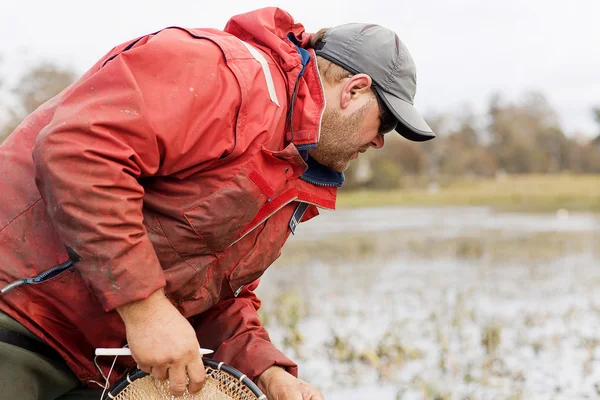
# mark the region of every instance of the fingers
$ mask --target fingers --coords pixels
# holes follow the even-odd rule
[[[199,392],[204,384],[206,377],[205,368],[202,361],[201,357],[198,357],[187,366],[187,372],[189,379],[189,385],[188,389],[190,394],[193,394]]]
[[[304,381],[293,376],[280,367],[272,366],[259,375],[257,384],[269,399],[288,400],[324,400],[323,394],[317,389]]]
[[[199,355],[190,362],[185,367],[185,363],[156,365],[139,363],[137,368],[151,375],[159,381],[163,381],[168,380],[171,392],[174,396],[178,397],[182,395],[187,388],[190,394],[198,393],[203,387],[206,377],[205,367],[202,361],[202,357]]]
[[[171,366],[168,370],[168,375],[170,390],[172,394],[176,397],[183,395],[185,391],[187,386],[186,377],[186,367],[179,364]]]
[[[142,364],[138,363],[137,366],[138,369],[149,374],[150,374],[152,370],[152,366],[148,364]]]
[[[158,366],[156,367],[152,367],[150,372],[154,377],[155,378],[161,381],[168,379],[168,367]]]

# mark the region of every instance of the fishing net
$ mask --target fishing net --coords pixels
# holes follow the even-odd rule
[[[209,365],[205,362],[206,370],[206,380],[201,392],[191,394],[186,390],[184,395],[177,398],[171,395],[168,381],[160,381],[153,377],[140,371],[128,376],[114,387],[104,399],[127,400],[160,400],[164,399],[175,400],[266,400],[266,396],[246,377],[233,368],[221,364]]]

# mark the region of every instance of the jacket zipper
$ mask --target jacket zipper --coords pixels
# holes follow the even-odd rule
[[[37,284],[51,278],[72,267],[74,264],[70,259],[64,263],[55,266],[41,273],[35,277],[31,278],[22,278],[12,282],[0,289],[0,294],[5,294],[15,288],[27,284]]]
[[[304,176],[299,179],[301,179],[307,182],[317,186],[326,187],[339,187],[339,185],[335,183],[326,183],[320,182],[308,177]]]

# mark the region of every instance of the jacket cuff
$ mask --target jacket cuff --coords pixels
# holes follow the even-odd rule
[[[84,259],[79,262],[83,264],[78,269],[82,272],[82,276],[107,313],[123,305],[147,298],[156,291],[166,286],[166,282],[164,274],[150,240],[146,238],[126,253],[115,259],[107,261],[108,266],[101,262],[95,262],[96,265],[91,265]]]

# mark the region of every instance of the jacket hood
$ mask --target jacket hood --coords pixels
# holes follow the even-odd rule
[[[274,58],[279,58],[280,65],[284,71],[288,72],[301,65],[301,59],[293,43],[289,40],[288,35],[291,33],[301,47],[306,47],[313,34],[306,33],[303,25],[295,22],[292,16],[284,10],[274,7],[268,7],[237,15],[232,17],[226,25],[224,31],[230,33],[244,41],[250,42],[270,49]]]
[[[306,32],[303,25],[295,22],[293,18],[288,12],[276,7],[268,7],[237,15],[231,18],[225,26],[224,31],[258,47],[269,55],[279,66],[286,78],[287,84],[288,104],[292,109],[290,114],[292,121],[288,121],[286,132],[286,141],[294,143],[300,149],[314,147],[319,139],[321,118],[325,107],[325,96],[315,60],[316,56],[313,49],[304,50],[307,46],[313,34]]]

